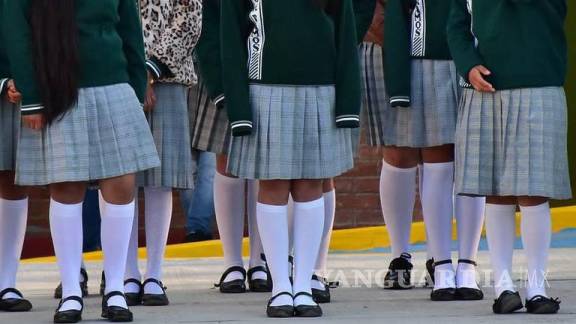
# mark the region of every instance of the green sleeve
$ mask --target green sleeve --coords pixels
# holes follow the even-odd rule
[[[336,80],[335,84],[336,92],[336,125],[340,128],[358,128],[360,121],[359,116],[361,104],[361,85],[359,59],[358,53],[356,28],[352,0],[342,0],[339,12],[335,13],[337,58],[336,67]]]
[[[407,6],[408,1],[404,0],[388,0],[385,12],[384,33],[384,64],[386,91],[390,98],[390,103],[392,107],[409,107],[411,103],[411,56],[410,13]]]
[[[147,83],[147,71],[143,35],[140,20],[140,16],[136,0],[120,0],[118,11],[120,20],[117,26],[117,31],[123,42],[123,49],[125,57],[127,61],[127,67],[129,78],[129,83],[132,87],[141,103],[143,103],[145,99]]]
[[[468,10],[467,4],[467,0],[453,0],[450,14],[447,26],[447,31],[448,43],[450,50],[458,71],[465,81],[468,82],[468,74],[473,67],[484,64],[483,60],[476,48],[476,40],[472,32],[472,18]]]
[[[249,100],[248,59],[246,41],[248,34],[248,17],[249,9],[245,0],[221,0],[221,40],[222,62],[224,91],[226,95],[226,105],[228,112],[232,134],[235,136],[251,135],[253,124],[253,118]]]
[[[202,33],[198,44],[196,47],[196,55],[199,67],[199,72],[202,77],[210,98],[216,105],[223,104],[224,98],[220,41],[220,0],[203,0],[203,20]]]
[[[373,20],[376,6],[376,0],[355,0],[353,2],[356,21],[357,37],[358,43],[362,42]]]
[[[42,102],[35,71],[33,58],[31,28],[29,22],[29,0],[11,0],[9,1],[4,1],[4,13],[2,19],[3,24],[2,27],[6,43],[11,45],[6,47],[9,62],[13,78],[18,89],[23,95],[21,109],[23,115],[37,114],[42,112],[44,108]]]

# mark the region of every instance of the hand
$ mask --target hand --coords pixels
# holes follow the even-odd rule
[[[148,79],[148,83],[146,92],[146,96],[144,104],[144,111],[148,112],[153,110],[156,104],[156,98],[153,87],[153,79],[149,73]]]
[[[468,78],[475,90],[482,92],[494,92],[496,91],[492,84],[486,81],[484,77],[492,75],[490,71],[482,65],[478,65],[471,69],[468,75]]]
[[[34,130],[39,130],[43,128],[45,123],[44,116],[43,114],[34,114],[32,115],[26,115],[22,116],[23,124],[27,127]]]
[[[6,95],[9,102],[14,104],[18,104],[21,101],[22,97],[21,93],[18,91],[15,85],[13,80],[9,80],[7,86],[7,91]]]

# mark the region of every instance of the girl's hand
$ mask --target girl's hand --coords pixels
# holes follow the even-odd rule
[[[153,79],[149,73],[148,79],[148,83],[146,92],[146,96],[144,104],[144,112],[148,112],[153,110],[156,104],[156,98],[153,87]]]
[[[485,76],[491,75],[491,71],[482,65],[478,65],[471,69],[469,73],[468,78],[475,90],[482,92],[494,92],[496,91],[492,84],[485,80]]]
[[[31,115],[28,115],[22,116],[22,119],[24,126],[34,130],[39,130],[43,128],[45,123],[44,117],[43,114],[35,114]]]
[[[13,80],[9,80],[7,86],[7,91],[6,96],[7,98],[10,103],[17,104],[21,101],[22,97],[21,93],[18,91],[15,85]]]

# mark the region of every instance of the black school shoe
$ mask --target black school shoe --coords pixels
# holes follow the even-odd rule
[[[298,317],[320,317],[323,315],[323,311],[319,305],[299,305],[294,307],[295,316]],[[294,299],[295,299],[299,296],[307,296],[313,299],[313,298],[312,294],[305,292],[300,292],[294,295]]]
[[[143,285],[139,280],[134,278],[130,278],[125,280],[124,283],[125,286],[130,283],[135,284],[139,287],[139,291],[136,293],[125,293],[126,300],[128,306],[137,306],[142,304],[143,294]]]
[[[316,289],[312,288],[312,293],[314,301],[319,304],[326,303],[331,303],[331,293],[330,289],[339,287],[339,282],[330,282],[325,278],[320,277],[314,274],[311,279],[318,281],[324,285],[324,290]]]
[[[24,299],[21,292],[14,288],[8,288],[0,291],[0,311],[11,312],[29,312],[32,308],[32,304],[28,300]],[[9,293],[17,294],[21,298],[10,298],[4,299],[4,296]]]
[[[169,300],[166,294],[166,288],[161,281],[153,278],[148,278],[150,279],[146,279],[142,285],[142,288],[148,284],[155,284],[159,286],[162,290],[163,294],[148,294],[144,293],[142,296],[142,305],[147,306],[165,306],[169,305]]]
[[[475,288],[462,287],[460,288],[456,288],[456,293],[455,298],[456,300],[467,301],[482,300],[484,297],[482,290]],[[461,259],[460,259],[459,258],[458,263],[465,263],[474,265],[476,268],[477,264],[474,260]]]
[[[287,305],[271,306],[274,300],[279,297],[285,295],[289,296],[293,299],[292,293],[286,292],[282,292],[270,298],[268,303],[266,312],[268,317],[273,318],[286,318],[293,317],[295,313],[294,305]]]
[[[86,271],[83,267],[80,270],[81,277],[82,276],[84,281],[80,282],[80,286],[82,293],[82,297],[87,297],[88,295],[88,276]],[[54,292],[54,298],[57,299],[61,299],[62,297],[62,285],[60,282]]]
[[[430,295],[430,299],[433,301],[452,301],[456,299],[456,288],[448,288],[434,289],[434,287]],[[434,268],[437,266],[445,264],[452,264],[452,260],[443,260],[434,263]]]
[[[435,272],[434,265],[434,259],[432,258],[427,260],[425,265],[426,267],[427,273],[424,286],[426,287],[433,288],[435,283],[435,279],[434,270]]]
[[[102,303],[102,312],[101,316],[111,322],[133,322],[133,314],[129,309],[118,306],[108,306],[108,300],[112,297],[116,296],[120,296],[126,298],[122,292],[117,291],[113,291],[103,296]]]
[[[540,295],[538,295],[526,301],[526,308],[528,313],[533,314],[554,314],[558,312],[560,308],[560,300],[557,298],[551,298]]]
[[[247,273],[248,279],[249,290],[252,292],[272,292],[272,283],[270,274],[267,267],[261,266],[255,266],[257,267],[250,268]],[[253,279],[253,275],[257,272],[263,272],[267,274],[267,279]]]
[[[399,290],[408,289],[412,289],[413,287],[411,283],[411,270],[413,269],[413,265],[410,263],[411,255],[407,253],[402,253],[402,255],[398,258],[393,259],[389,265],[389,269],[385,277],[384,282],[384,289]]]
[[[247,274],[245,268],[238,266],[234,266],[227,269],[222,275],[218,284],[215,284],[215,287],[219,288],[221,293],[246,293],[246,285],[245,283]],[[243,275],[243,279],[231,280],[233,281],[225,282],[224,281],[231,272],[239,272]]]
[[[82,319],[82,312],[84,307],[82,298],[78,296],[71,296],[61,300],[56,311],[54,315],[54,320],[53,318],[54,323],[79,323]],[[60,311],[60,307],[66,302],[71,300],[76,301],[81,304],[81,310],[72,310]]]
[[[493,312],[496,314],[509,314],[519,310],[523,308],[522,301],[518,292],[515,292],[507,290],[502,292],[500,296],[494,301],[493,308]]]

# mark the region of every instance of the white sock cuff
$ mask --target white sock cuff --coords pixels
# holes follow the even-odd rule
[[[324,205],[324,198],[323,196],[320,198],[312,201],[304,202],[294,202],[294,207],[295,211],[298,210],[306,210],[323,207]]]
[[[4,206],[8,208],[22,208],[27,206],[30,199],[26,198],[18,200],[11,200],[0,198],[0,203]]]
[[[407,168],[400,168],[392,165],[387,162],[383,159],[382,160],[382,169],[385,169],[394,172],[409,173],[414,172],[417,170],[418,166]]]
[[[82,202],[75,204],[64,204],[57,201],[51,198],[50,200],[50,204],[52,207],[59,208],[82,208],[83,202]],[[63,215],[58,215],[61,216]]]
[[[226,175],[224,175],[218,172],[216,172],[215,175],[215,180],[225,183],[237,184],[238,183],[246,181],[243,179],[235,177],[230,177]]]
[[[453,169],[454,167],[454,162],[443,162],[439,163],[424,163],[423,166],[424,169],[434,171],[449,171],[449,169]]]
[[[486,203],[485,208],[485,210],[487,214],[491,212],[501,213],[505,213],[514,214],[516,210],[516,205],[495,204]]]
[[[257,209],[260,211],[268,213],[287,213],[288,211],[288,205],[273,205],[265,204],[258,202],[257,205]]]
[[[333,189],[331,191],[323,193],[323,197],[326,199],[331,199],[336,195],[336,191],[337,190]]]
[[[135,208],[135,199],[130,202],[131,203],[121,205],[113,204],[109,203],[105,201],[104,202],[106,206],[106,217],[125,218],[132,218],[134,217],[134,213],[125,213],[126,208],[127,209],[131,209]]]
[[[545,203],[539,205],[531,206],[520,206],[520,211],[523,213],[527,213],[525,212],[532,213],[549,213],[550,211],[550,207],[549,202],[545,202]]]
[[[145,191],[154,193],[157,192],[161,193],[172,192],[173,189],[169,187],[144,187],[144,189]]]

